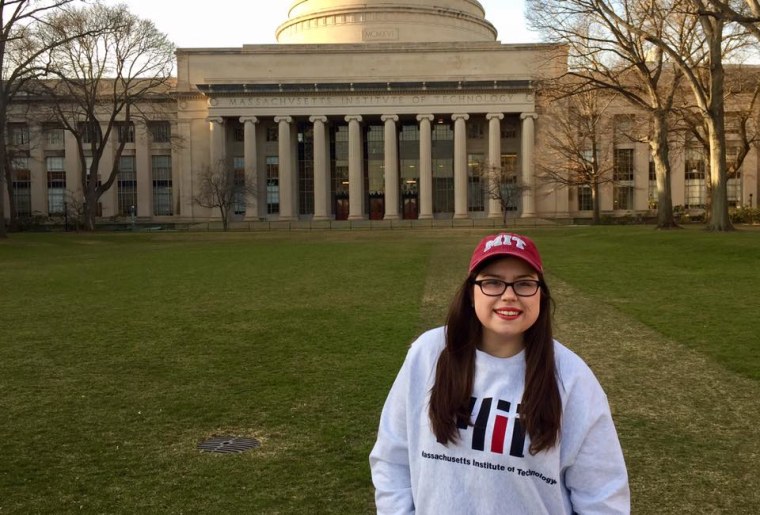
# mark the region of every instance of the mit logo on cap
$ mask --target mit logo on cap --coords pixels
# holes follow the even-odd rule
[[[539,272],[543,273],[541,258],[535,245],[528,237],[510,233],[500,233],[502,234],[488,236],[483,239],[476,248],[473,254],[470,262],[469,271],[471,272],[475,269],[485,260],[497,256],[512,256],[523,260]]]

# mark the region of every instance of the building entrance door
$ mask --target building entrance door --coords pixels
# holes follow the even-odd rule
[[[418,194],[415,192],[407,191],[402,193],[402,219],[418,219]]]
[[[369,199],[369,216],[370,220],[381,220],[384,218],[385,210],[385,203],[384,194],[380,193],[370,194]]]
[[[335,202],[335,220],[347,220],[349,215],[349,199],[347,193],[336,193]]]

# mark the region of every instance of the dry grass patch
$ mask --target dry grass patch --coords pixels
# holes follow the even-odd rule
[[[552,284],[559,308],[556,314],[558,338],[582,356],[593,369],[604,386],[611,404],[628,465],[635,513],[752,513],[760,504],[760,478],[756,473],[760,455],[760,417],[757,410],[760,387],[758,383],[729,372],[705,356],[663,337],[658,333],[614,309],[588,299],[565,283],[552,277]]]

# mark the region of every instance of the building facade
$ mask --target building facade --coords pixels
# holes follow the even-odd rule
[[[252,194],[239,196],[232,207],[232,221],[373,220],[502,218],[504,208],[524,218],[570,218],[589,215],[588,191],[537,181],[536,154],[541,152],[543,100],[535,95],[535,80],[561,74],[566,64],[563,48],[545,44],[503,45],[476,0],[298,0],[292,3],[288,19],[276,29],[278,44],[220,48],[177,49],[175,102],[162,118],[128,125],[113,134],[114,144],[126,139],[117,182],[101,199],[99,212],[105,220],[135,217],[140,221],[192,223],[218,219],[218,212],[198,205],[199,178],[204,171],[228,166]],[[10,137],[29,152],[16,160],[12,186],[18,213],[23,216],[60,214],[81,189],[77,151],[70,134],[55,126],[33,121],[19,113],[9,128]],[[651,207],[653,181],[646,143],[613,143],[617,181],[602,190],[602,211],[614,215],[647,212]],[[704,171],[699,154],[689,150],[674,158],[673,204],[703,205]],[[732,190],[737,205],[746,205],[757,192],[757,150],[749,155]],[[506,204],[493,197],[491,169],[505,172],[516,191]]]

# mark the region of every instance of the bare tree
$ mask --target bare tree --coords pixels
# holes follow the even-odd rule
[[[486,196],[490,199],[498,202],[502,215],[502,223],[506,227],[508,223],[509,212],[517,212],[520,200],[524,191],[529,188],[523,184],[520,176],[512,171],[508,170],[501,164],[497,165],[486,163],[479,167],[478,174],[482,180],[485,187]]]
[[[628,29],[627,25],[646,25],[653,33],[661,34],[677,25],[682,37],[676,42],[683,51],[692,47],[693,27],[680,15],[678,2],[640,2],[629,0],[609,3],[609,9],[614,9],[616,16],[611,16],[594,0],[528,0],[527,18],[534,29],[538,30],[546,39],[567,45],[569,56],[569,67],[567,76],[571,77],[577,90],[609,89],[632,105],[648,113],[651,121],[648,142],[655,167],[658,199],[657,228],[664,229],[676,227],[673,217],[670,181],[671,172],[669,158],[668,123],[675,95],[681,85],[682,73],[666,59],[660,49]]]
[[[36,84],[51,108],[51,117],[63,126],[76,139],[79,161],[81,190],[83,195],[85,226],[87,230],[94,230],[99,198],[113,185],[118,176],[120,158],[127,141],[134,137],[134,121],[139,120],[150,120],[169,105],[174,46],[150,21],[141,19],[129,12],[125,5],[109,6],[97,4],[93,6],[61,12],[57,17],[54,26],[61,32],[51,31],[49,37],[54,40],[71,30],[86,35],[53,48],[49,55],[51,69],[47,79]],[[104,153],[111,144],[113,149],[111,163],[102,163]]]
[[[44,63],[40,63],[40,58],[53,47],[66,42],[79,35],[74,33],[67,33],[61,38],[42,41],[37,37],[40,29],[48,28],[49,13],[62,9],[74,0],[53,0],[49,1],[31,0],[0,0],[0,23],[2,27],[0,34],[0,71],[2,75],[0,82],[0,238],[6,238],[5,214],[3,186],[7,186],[8,197],[11,201],[9,206],[11,227],[15,225],[17,216],[13,198],[11,171],[11,156],[6,145],[8,125],[8,108],[18,94],[30,80],[44,73]]]
[[[728,70],[725,89],[725,102],[727,106],[726,119],[726,166],[727,180],[740,179],[740,170],[745,159],[753,147],[760,144],[760,78],[757,71],[740,67],[733,67]],[[701,149],[704,155],[708,156],[710,151],[709,126],[697,106],[688,102],[676,110],[679,116],[677,130],[682,131],[685,149],[689,150],[689,142],[696,143],[696,147]],[[711,212],[712,185],[709,179],[706,183],[706,215],[709,219]],[[706,166],[704,172],[710,178],[710,167]]]
[[[193,197],[193,201],[199,206],[210,209],[218,209],[219,211],[224,231],[228,230],[230,218],[235,208],[244,209],[249,198],[255,198],[257,193],[255,173],[246,176],[244,169],[234,169],[227,161],[221,160],[214,166],[206,169],[198,175],[198,193]]]
[[[745,31],[739,31],[711,7],[710,0],[678,0],[682,16],[695,18],[698,23],[694,25],[698,44],[687,54],[673,41],[678,40],[679,32],[670,30],[660,34],[645,24],[637,25],[630,23],[616,11],[617,2],[597,0],[596,4],[608,16],[642,39],[654,45],[680,69],[694,96],[695,102],[707,125],[710,153],[711,211],[707,228],[714,231],[729,231],[733,229],[728,213],[724,89],[725,77],[724,60],[728,54],[741,48],[746,44]]]
[[[600,223],[600,187],[604,184],[614,182],[613,161],[610,155],[609,146],[604,143],[604,136],[608,129],[606,125],[610,117],[608,111],[613,96],[599,91],[583,91],[569,95],[566,90],[561,89],[550,92],[544,92],[545,95],[555,95],[546,114],[549,119],[543,152],[536,159],[537,178],[544,183],[560,185],[572,188],[589,188],[592,202],[592,223],[596,224]]]
[[[713,16],[721,16],[727,21],[739,24],[750,34],[760,41],[760,0],[743,0],[745,1],[729,0],[724,1],[718,0],[709,0],[709,14]]]

